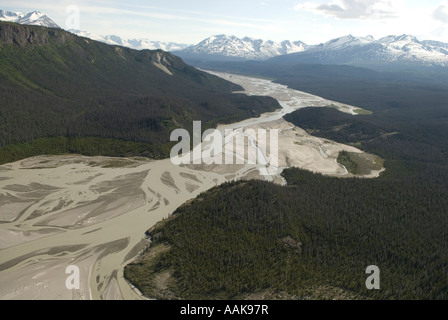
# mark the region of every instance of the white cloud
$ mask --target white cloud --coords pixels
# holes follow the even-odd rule
[[[444,23],[448,23],[448,5],[442,4],[436,8],[432,14],[432,17],[435,19]]]
[[[341,19],[376,19],[374,20],[382,19],[397,18],[404,5],[405,0],[334,0],[330,2],[318,4],[307,2],[302,4],[298,4],[295,8],[297,10],[307,10]]]

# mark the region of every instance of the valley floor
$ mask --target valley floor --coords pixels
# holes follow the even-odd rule
[[[246,94],[272,96],[278,100],[284,109],[235,124],[220,126],[219,130],[230,129],[236,130],[237,134],[246,135],[247,129],[279,129],[279,162],[270,175],[260,175],[260,165],[174,165],[169,159],[156,161],[140,158],[125,158],[87,157],[74,155],[58,156],[40,156],[0,166],[0,299],[142,299],[141,294],[123,278],[123,267],[136,258],[148,243],[144,233],[158,222],[170,216],[178,207],[207,190],[226,181],[245,179],[262,179],[282,184],[284,179],[279,175],[283,168],[293,166],[325,174],[341,176],[352,176],[336,160],[341,150],[362,154],[358,149],[321,138],[317,138],[283,120],[282,116],[301,107],[314,106],[332,106],[354,115],[356,108],[290,89],[285,86],[265,80],[225,74],[218,75],[243,86]],[[66,273],[66,268],[71,265],[78,266],[80,273],[80,290],[66,288],[66,280],[71,275]],[[379,168],[364,177],[376,177],[384,170]]]

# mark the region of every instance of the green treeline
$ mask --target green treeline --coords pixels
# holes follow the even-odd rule
[[[143,143],[113,139],[95,138],[91,137],[87,138],[76,138],[58,137],[56,138],[41,138],[28,142],[17,143],[0,148],[0,164],[14,162],[26,158],[38,155],[59,155],[71,153],[74,154],[80,154],[88,156],[94,156],[98,155],[114,157],[122,157],[141,156],[156,159],[160,159],[164,158],[171,148],[170,144],[163,146],[155,146],[145,143]]]

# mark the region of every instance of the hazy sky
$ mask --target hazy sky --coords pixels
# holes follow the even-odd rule
[[[318,44],[343,35],[365,36],[371,35],[377,38],[390,35],[412,34],[421,39],[439,40],[448,43],[448,0],[304,0],[228,0],[224,1],[204,0],[165,0],[151,1],[129,0],[125,1],[111,0],[96,1],[74,0],[65,1],[31,0],[0,0],[0,9],[11,11],[27,12],[37,10],[46,14],[64,29],[67,21],[74,22],[67,10],[72,5],[80,10],[79,29],[101,35],[116,35],[126,38],[146,38],[151,40],[170,41],[194,44],[212,35],[227,34],[242,37],[247,36],[260,39],[277,41],[288,40],[301,40],[309,44]]]

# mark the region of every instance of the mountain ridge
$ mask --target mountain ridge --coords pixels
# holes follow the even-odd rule
[[[115,35],[108,35],[104,36],[95,34],[85,31],[71,29],[67,31],[79,36],[88,38],[92,40],[99,41],[111,45],[117,45],[137,50],[155,50],[160,49],[167,52],[185,49],[187,47],[191,44],[176,43],[174,42],[152,41],[147,39],[125,39]],[[34,11],[27,13],[4,11],[6,10],[0,10],[0,21],[12,22],[24,25],[34,25],[52,28],[61,28],[57,24],[46,15],[38,11]]]
[[[0,123],[0,164],[39,154],[81,153],[86,155],[168,157],[171,148],[170,135],[173,130],[179,128],[191,130],[194,120],[202,121],[204,130],[213,127],[218,123],[228,123],[259,116],[263,112],[273,111],[279,107],[278,102],[272,98],[254,97],[232,93],[243,89],[239,86],[185,64],[181,58],[161,50],[138,50],[117,46],[112,46],[75,35],[64,30],[38,26],[22,25],[10,22],[0,22]]]

